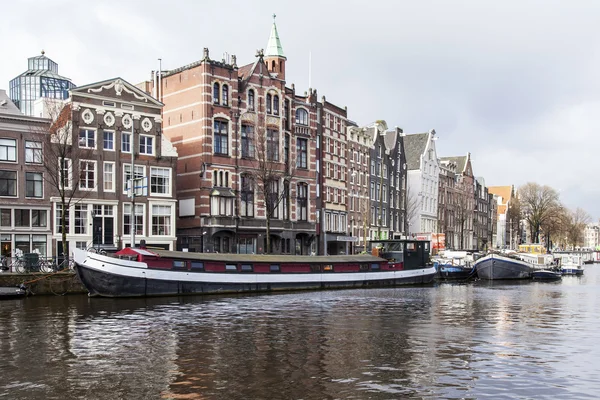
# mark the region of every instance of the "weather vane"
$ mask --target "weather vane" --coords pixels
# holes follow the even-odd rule
[[[273,15],[272,14],[274,21],[275,22],[276,15],[274,12]]]

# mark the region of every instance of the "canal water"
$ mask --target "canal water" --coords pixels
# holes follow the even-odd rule
[[[525,282],[493,284],[481,281],[468,284],[439,284],[429,287],[289,293],[247,296],[134,299],[102,299],[77,296],[34,297],[0,302],[0,399],[399,399],[480,398],[591,399],[600,397],[600,265],[588,266],[583,277],[565,277],[558,283]]]

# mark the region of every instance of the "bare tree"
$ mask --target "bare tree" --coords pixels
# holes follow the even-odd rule
[[[579,247],[583,246],[584,240],[584,231],[586,224],[591,221],[591,216],[583,209],[578,207],[575,211],[568,212],[567,217],[566,231],[568,244],[574,247],[580,246]]]
[[[45,113],[50,122],[36,132],[42,141],[42,151],[40,160],[45,170],[43,176],[51,195],[59,198],[57,213],[60,213],[60,227],[63,256],[68,256],[67,244],[68,216],[70,207],[88,196],[97,184],[97,167],[94,160],[93,150],[96,146],[97,137],[85,134],[81,138],[73,133],[72,111],[70,104],[65,105],[59,102],[46,102]]]
[[[271,223],[277,212],[282,211],[289,216],[291,185],[295,170],[292,166],[290,154],[284,153],[289,151],[289,146],[285,146],[284,152],[280,147],[281,139],[281,131],[274,129],[272,130],[259,125],[256,129],[254,140],[254,158],[251,163],[253,167],[244,173],[254,182],[259,199],[263,200],[266,222],[266,254],[271,253]]]
[[[363,251],[367,252],[367,232],[371,222],[370,199],[367,193],[365,191],[364,195],[357,198],[359,202],[358,208],[360,212],[360,217],[362,221],[363,245],[364,247]]]
[[[513,188],[508,206],[506,213],[506,229],[510,236],[510,247],[515,249],[515,243],[521,243],[521,234],[520,225],[523,218],[521,203],[515,193]]]
[[[518,191],[520,201],[524,216],[528,224],[530,231],[533,243],[539,243],[541,227],[558,209],[560,205],[558,192],[550,186],[544,185],[545,186],[530,182],[520,187]]]
[[[407,185],[406,192],[406,215],[405,224],[406,222],[405,231],[407,232],[407,236],[411,235],[410,226],[414,219],[418,218],[421,204],[420,203],[419,198],[417,194],[413,192],[410,185]]]

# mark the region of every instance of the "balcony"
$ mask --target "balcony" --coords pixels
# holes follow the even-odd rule
[[[309,126],[295,125],[294,130],[295,135],[310,137],[310,128]]]
[[[204,222],[206,226],[219,226],[235,228],[235,217],[233,216],[211,216],[207,218],[206,218],[205,222]]]

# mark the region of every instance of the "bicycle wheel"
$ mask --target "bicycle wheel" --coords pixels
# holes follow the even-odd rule
[[[17,273],[21,274],[25,273],[25,266],[23,262],[19,261],[18,261],[13,264],[13,270]]]
[[[40,271],[43,273],[49,273],[53,272],[53,267],[51,261],[44,261],[40,262]]]

